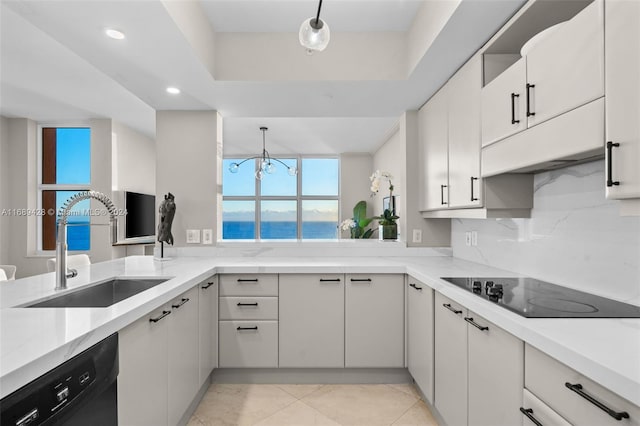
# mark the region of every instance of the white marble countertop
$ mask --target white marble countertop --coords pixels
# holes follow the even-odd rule
[[[69,291],[116,276],[141,277],[173,277],[164,283],[107,308],[19,308],[15,307],[60,294],[54,291],[54,274],[50,273],[0,284],[0,398],[6,395],[177,296],[214,273],[407,273],[528,343],[573,368],[640,407],[640,319],[532,319],[522,317],[441,280],[441,276],[518,276],[514,273],[446,256],[414,257],[286,257],[183,257],[163,262],[155,261],[151,256],[134,256],[79,268],[79,276],[69,280]]]

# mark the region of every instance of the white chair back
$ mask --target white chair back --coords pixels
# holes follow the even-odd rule
[[[86,254],[79,254],[77,255],[67,255],[67,267],[72,269],[77,267],[90,265],[91,263],[89,256]],[[56,268],[56,258],[52,258],[47,260],[47,268],[49,272],[54,272]]]
[[[5,280],[13,280],[15,279],[16,269],[17,269],[15,265],[0,265],[0,281]]]

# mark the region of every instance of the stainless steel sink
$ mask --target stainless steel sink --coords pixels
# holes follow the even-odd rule
[[[26,306],[25,307],[31,308],[54,307],[107,307],[119,302],[162,283],[171,278],[114,278],[107,281],[85,288]]]

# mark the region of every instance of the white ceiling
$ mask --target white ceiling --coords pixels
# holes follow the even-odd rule
[[[155,135],[155,110],[178,110],[217,109],[224,117],[225,153],[250,154],[260,148],[260,125],[270,127],[267,137],[270,151],[285,153],[326,154],[346,152],[372,152],[379,147],[403,111],[418,108],[525,0],[463,0],[452,20],[406,80],[359,81],[216,81],[160,0],[84,0],[2,0],[0,15],[0,114],[28,118],[49,123],[75,121],[96,117],[112,118],[151,136]],[[316,0],[203,0],[201,6],[215,32],[290,32],[293,39],[302,20],[316,14]],[[406,31],[424,0],[324,0],[321,17],[331,25],[332,32],[369,32]],[[103,33],[104,27],[114,27],[126,32],[127,38],[122,41],[109,40]],[[178,85],[183,91],[178,97],[164,91],[168,85]],[[190,2],[198,0],[168,0]]]

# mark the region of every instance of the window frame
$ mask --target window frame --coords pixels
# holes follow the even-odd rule
[[[260,238],[261,232],[261,207],[262,201],[296,201],[296,240],[307,241],[312,241],[316,239],[302,238],[302,201],[325,200],[338,201],[338,211],[340,208],[340,157],[336,155],[288,155],[284,154],[282,155],[271,155],[271,157],[284,160],[289,159],[295,159],[297,163],[297,168],[296,183],[297,187],[295,196],[262,196],[261,191],[261,180],[255,179],[255,186],[254,195],[250,196],[235,196],[223,195],[222,200],[221,213],[223,210],[224,201],[254,201],[255,208],[254,217],[254,239],[224,239],[223,233],[220,241],[291,241],[294,239],[264,239]],[[302,178],[303,172],[302,159],[333,159],[337,161],[338,165],[338,190],[336,196],[330,195],[302,195]],[[250,158],[250,156],[232,155],[223,157],[223,160],[236,159],[243,159]],[[254,161],[254,171],[256,171],[259,165],[260,159],[256,158]],[[220,223],[224,224],[224,217]],[[269,179],[267,174],[264,179]],[[250,163],[248,160],[246,164]]]
[[[92,146],[91,141],[92,129],[89,122],[75,122],[70,124],[66,123],[38,123],[37,126],[36,150],[37,154],[37,166],[36,170],[37,174],[36,187],[36,208],[38,212],[42,211],[43,207],[42,201],[43,191],[87,191],[91,189],[92,173],[91,160]],[[44,158],[43,157],[43,128],[86,128],[90,130],[90,154],[89,183],[85,184],[46,184],[42,183],[43,177],[42,171]],[[38,214],[36,217],[36,254],[42,254],[51,255],[55,253],[55,249],[47,250],[43,250],[43,226],[42,215]],[[89,250],[73,250],[74,253],[89,253],[91,249],[91,241],[89,241]]]

